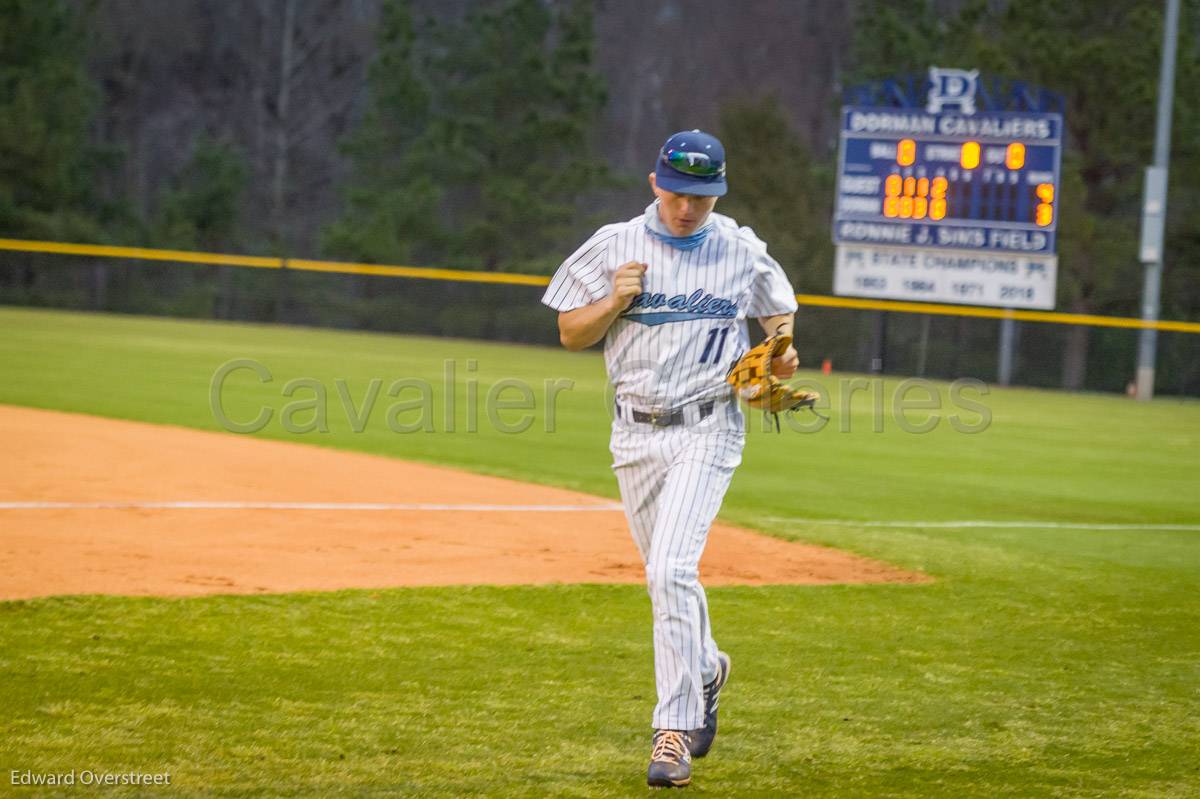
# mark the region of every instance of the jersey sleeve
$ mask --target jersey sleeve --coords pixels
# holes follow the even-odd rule
[[[591,237],[559,266],[542,298],[544,304],[557,311],[569,311],[591,304],[611,294],[611,284],[608,272],[610,246],[616,234],[603,228]]]
[[[781,265],[768,254],[765,245],[747,228],[742,228],[742,232],[751,242],[753,254],[753,264],[754,275],[746,314],[748,318],[760,318],[795,313],[798,308],[794,290]]]

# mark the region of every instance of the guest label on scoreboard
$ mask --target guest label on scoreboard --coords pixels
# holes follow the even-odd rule
[[[1015,308],[1050,309],[1055,305],[1057,257],[1048,255],[982,253],[968,250],[941,249],[932,251],[901,247],[843,245],[838,247],[834,283],[834,294],[846,296],[879,297],[916,301],[984,305]]]

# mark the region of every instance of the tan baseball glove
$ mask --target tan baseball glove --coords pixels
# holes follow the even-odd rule
[[[793,412],[806,408],[813,409],[819,393],[793,389],[780,381],[772,372],[772,360],[786,352],[792,341],[791,336],[776,333],[749,350],[731,367],[727,376],[727,382],[734,387],[740,397],[750,406],[775,415],[778,430],[778,414],[782,412]]]

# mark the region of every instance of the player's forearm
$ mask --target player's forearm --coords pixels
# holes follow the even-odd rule
[[[586,306],[559,314],[560,341],[565,348],[571,351],[579,351],[591,346],[601,340],[622,309],[613,302],[612,294],[610,296]]]
[[[793,336],[794,322],[794,314],[785,314],[781,315],[759,318],[758,321],[768,337],[777,333],[781,333],[790,337]]]

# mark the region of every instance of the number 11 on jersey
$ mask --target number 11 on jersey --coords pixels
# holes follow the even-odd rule
[[[713,328],[708,334],[705,346],[698,363],[704,363],[709,362],[709,356],[712,355],[711,362],[715,363],[720,362],[726,339],[729,331],[729,327]],[[715,354],[713,351],[715,343],[716,349]]]

